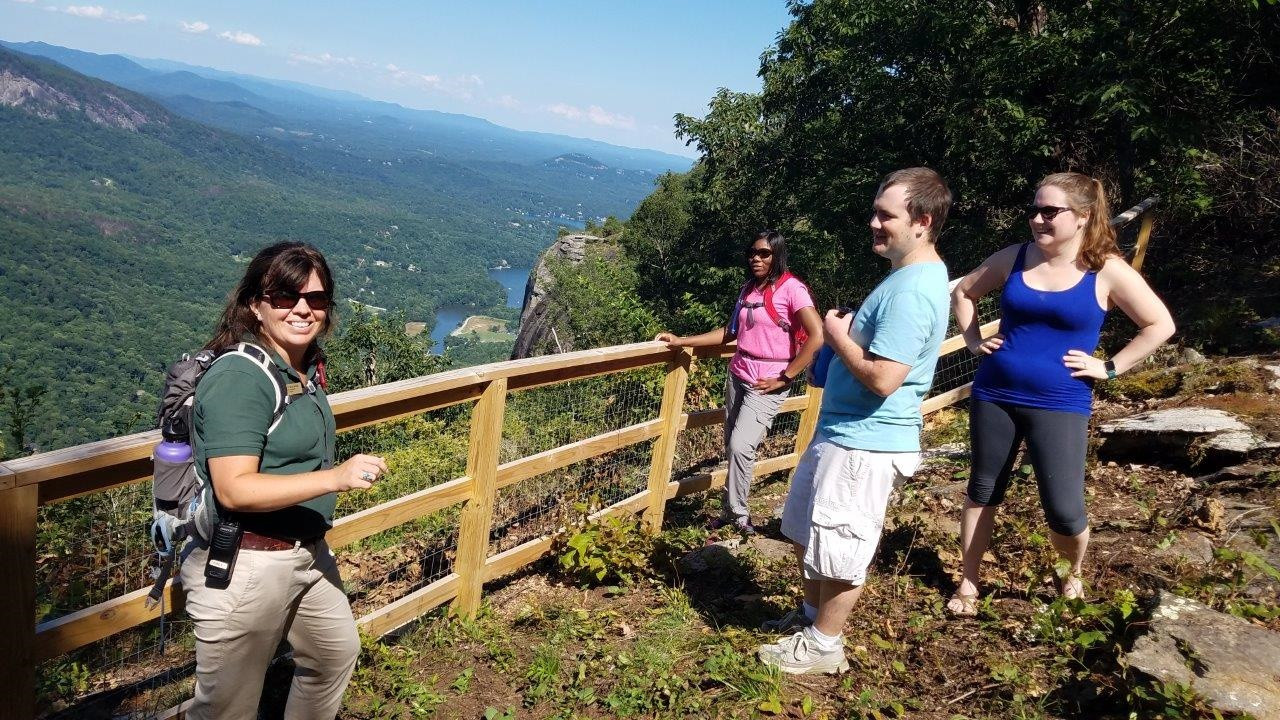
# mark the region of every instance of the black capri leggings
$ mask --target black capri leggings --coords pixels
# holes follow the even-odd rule
[[[1004,499],[1019,446],[1025,438],[1048,527],[1059,535],[1074,536],[1085,530],[1088,526],[1084,497],[1084,477],[1089,416],[1078,413],[1048,410],[993,403],[974,399],[970,403],[971,474],[968,486],[968,497],[975,504],[986,506],[1000,505]]]

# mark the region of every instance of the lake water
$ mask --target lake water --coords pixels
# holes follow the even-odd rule
[[[464,322],[467,317],[477,312],[474,308],[446,306],[438,309],[435,326],[431,334],[434,352],[441,353],[444,349],[444,339]],[[507,307],[518,308],[522,306],[525,287],[530,270],[526,267],[511,267],[513,268],[493,269],[489,270],[489,276],[501,283],[506,293]]]

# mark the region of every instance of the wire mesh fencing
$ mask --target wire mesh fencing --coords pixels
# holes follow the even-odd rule
[[[658,418],[665,375],[664,367],[656,366],[514,392],[508,396],[499,460],[510,462]],[[493,554],[560,530],[584,512],[609,505],[646,489],[652,454],[652,442],[643,442],[606,453],[498,490],[490,538]]]

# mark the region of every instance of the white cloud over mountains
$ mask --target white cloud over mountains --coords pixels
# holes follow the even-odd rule
[[[404,69],[392,63],[388,63],[382,68],[388,78],[394,82],[427,90],[444,93],[465,100],[471,100],[476,90],[484,85],[484,80],[477,75],[471,74],[446,78],[436,74],[424,74]]]
[[[584,121],[600,126],[631,130],[635,128],[635,121],[633,117],[618,113],[610,112],[597,105],[591,105],[585,110],[573,105],[562,103],[557,103],[544,107],[546,111],[573,121]]]
[[[126,14],[113,10],[109,11],[101,5],[71,5],[63,8],[64,13],[82,18],[97,19],[121,22],[144,22],[148,17],[144,14]]]
[[[234,32],[226,31],[219,33],[217,37],[235,44],[250,46],[260,46],[264,43],[259,37],[250,33],[238,30]]]
[[[210,29],[209,24],[201,21],[195,21],[190,23],[183,21],[179,21],[183,31],[187,33],[198,34],[204,33]]]

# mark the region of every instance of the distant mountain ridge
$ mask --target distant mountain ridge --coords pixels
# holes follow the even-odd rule
[[[0,45],[28,54],[49,58],[82,73],[156,97],[183,95],[214,102],[242,101],[280,117],[305,120],[358,122],[380,116],[397,119],[421,133],[455,142],[470,140],[466,144],[484,152],[471,152],[470,159],[517,162],[538,162],[567,152],[588,155],[610,166],[653,173],[688,170],[693,160],[653,150],[623,147],[599,141],[540,132],[513,130],[473,116],[407,108],[394,103],[372,100],[350,92],[325,89],[296,82],[267,79],[166,60],[134,59],[121,55],[102,55],[39,42],[16,42],[0,41]]]

